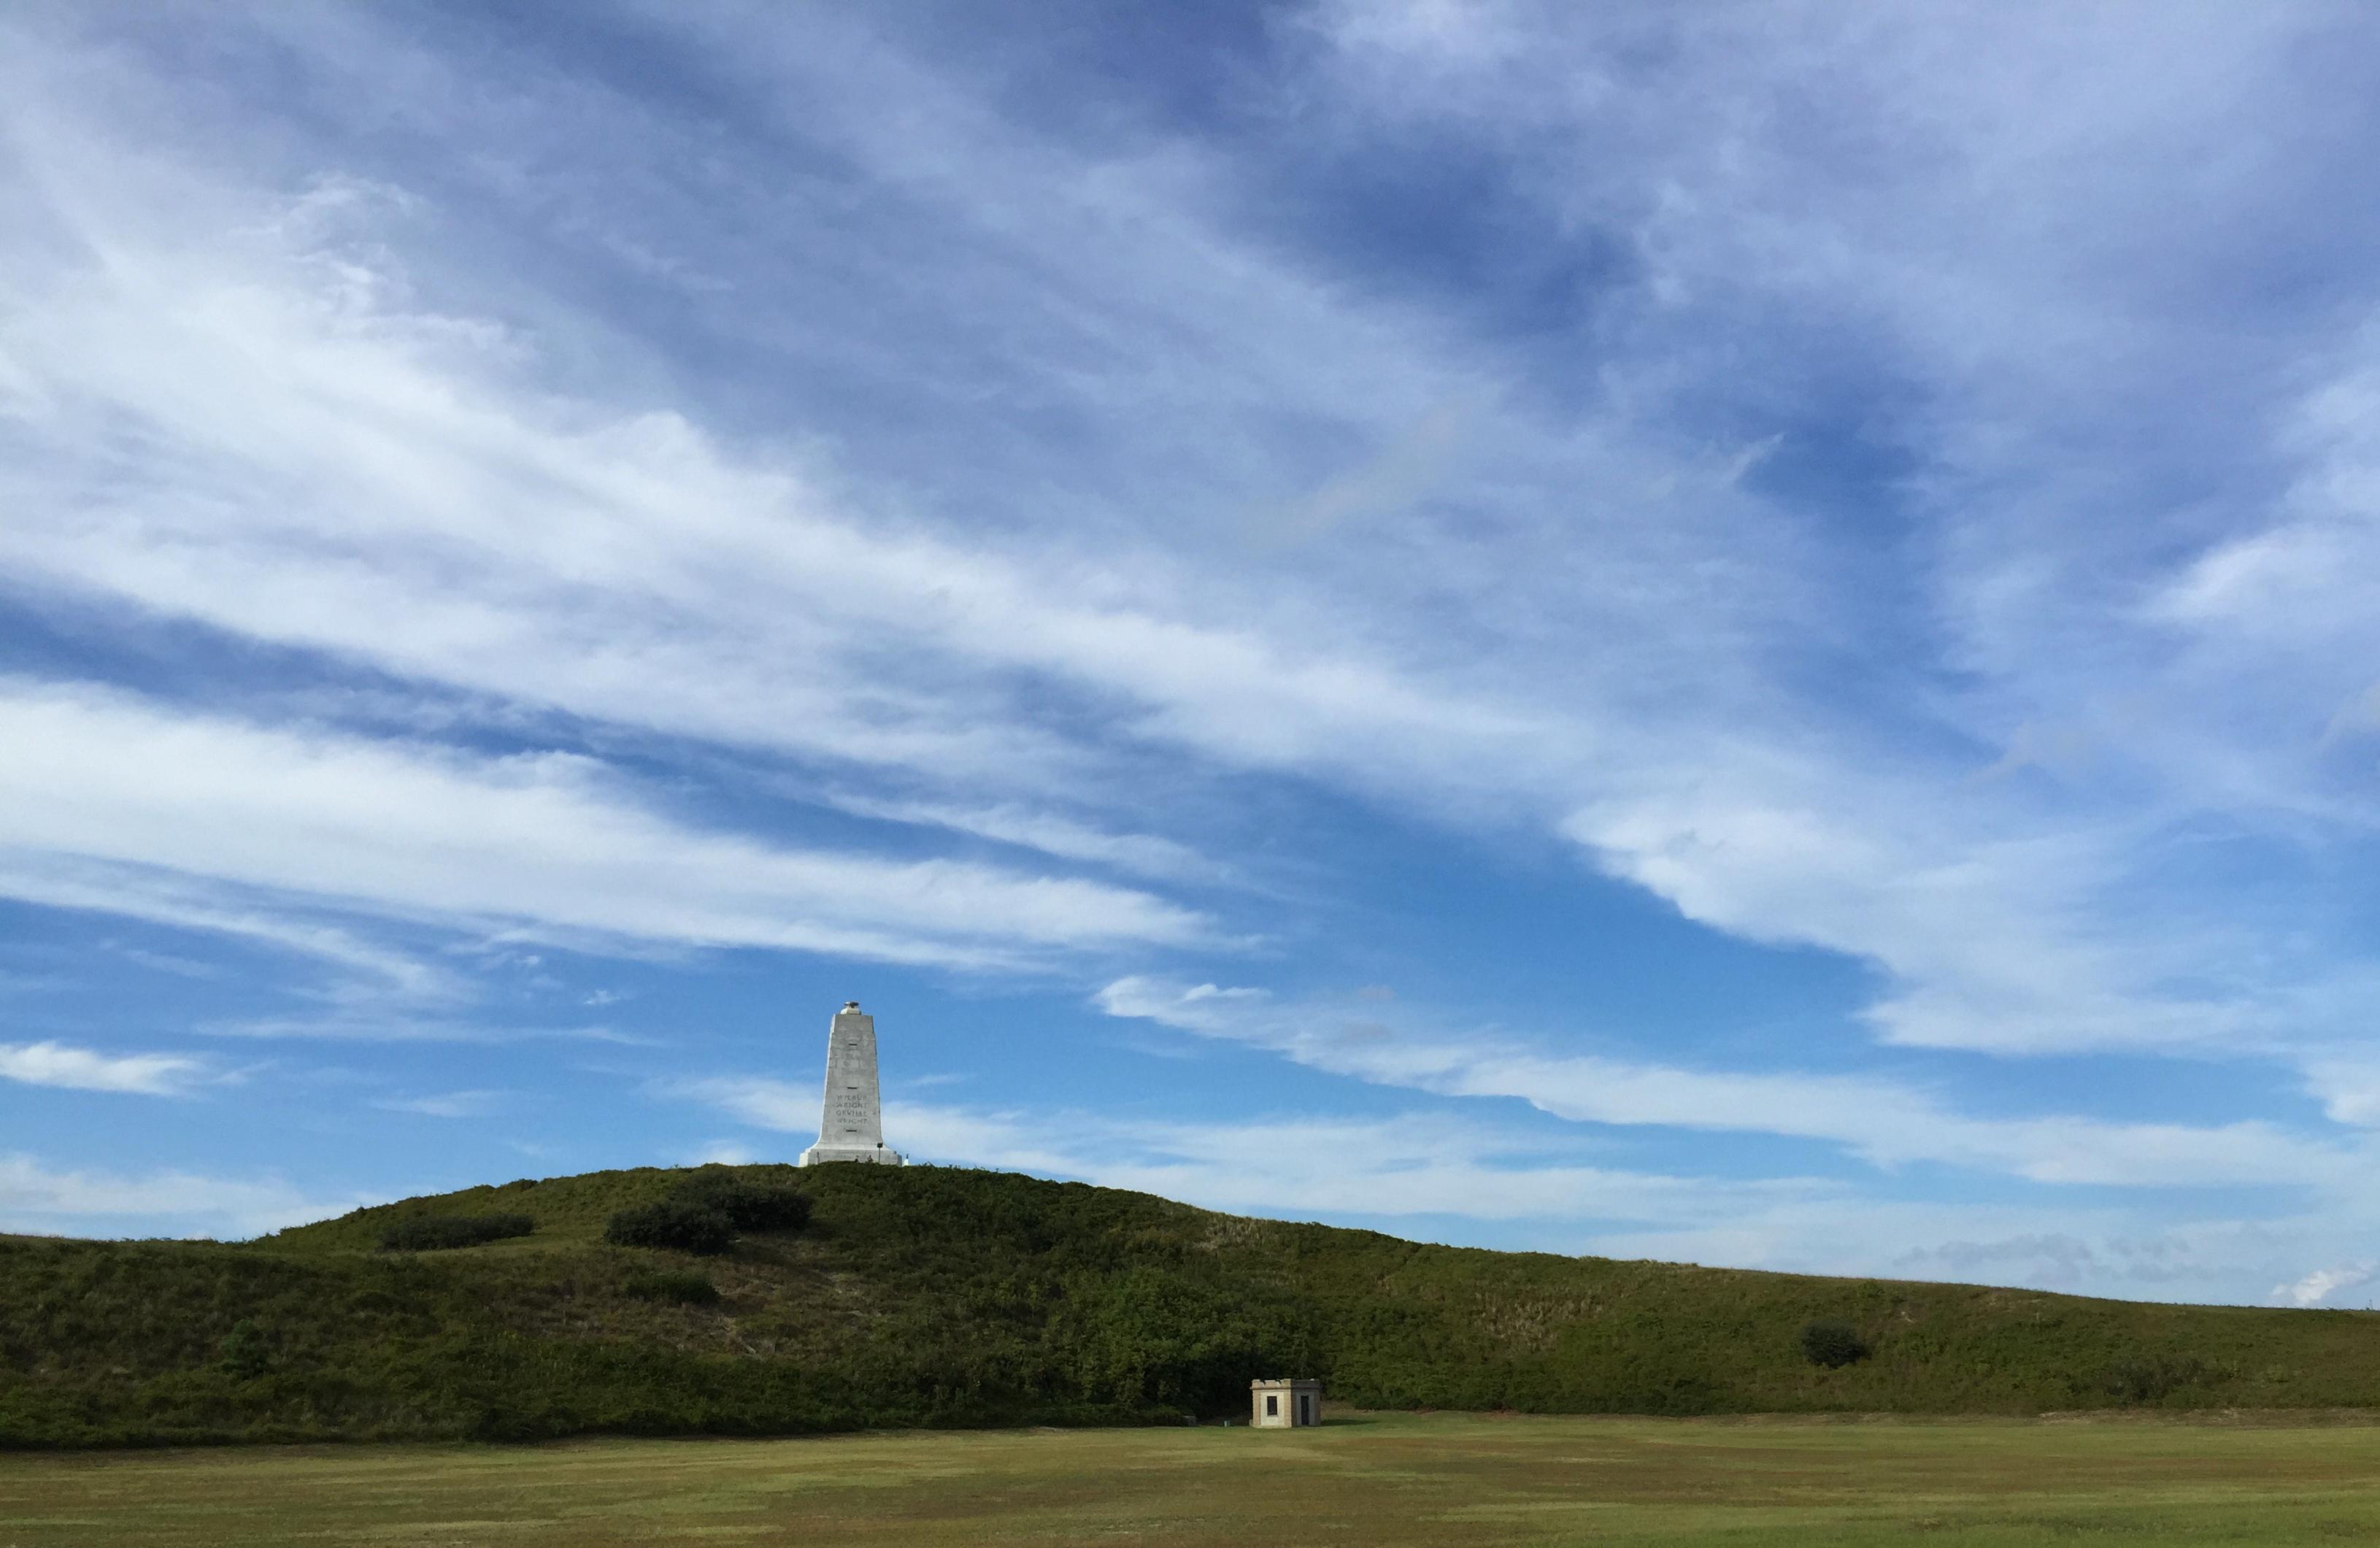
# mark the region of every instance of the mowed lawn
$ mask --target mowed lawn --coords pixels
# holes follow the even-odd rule
[[[2129,1419],[2025,1421],[1666,1420],[1439,1415],[1342,1415],[1321,1429],[1284,1433],[1239,1428],[888,1433],[776,1441],[602,1441],[518,1448],[426,1445],[0,1456],[0,1548],[58,1544],[725,1544],[1229,1543],[1287,1542],[1368,1544],[1837,1542],[2033,1543],[2256,1543],[2380,1540],[2380,1427],[2355,1423],[2191,1422]]]

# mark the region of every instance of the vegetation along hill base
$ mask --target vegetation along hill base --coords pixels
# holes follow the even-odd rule
[[[2172,1409],[2380,1408],[2380,1315],[2140,1304],[1966,1286],[1829,1278],[1418,1245],[1375,1233],[1232,1217],[1144,1195],[972,1169],[854,1166],[611,1171],[406,1201],[240,1244],[0,1238],[0,1445],[36,1447],[334,1439],[534,1439],[589,1433],[756,1435],[888,1427],[1177,1422],[1243,1416],[1252,1375],[1320,1375],[1334,1404],[1361,1408],[1688,1415],[1774,1412],[2020,1413],[2145,1406]],[[684,1239],[701,1250],[622,1243]]]

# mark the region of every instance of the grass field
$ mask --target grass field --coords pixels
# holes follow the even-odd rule
[[[1650,1420],[1436,1415],[1342,1415],[1318,1431],[1262,1432],[1243,1428],[880,1433],[775,1441],[602,1441],[511,1449],[437,1444],[0,1457],[0,1548],[59,1544],[504,1544],[515,1548],[650,1543],[950,1545],[989,1543],[1674,1544],[1765,1542],[2022,1544],[2317,1542],[2380,1539],[2380,1428],[2364,1423],[2146,1420],[1894,1421]]]

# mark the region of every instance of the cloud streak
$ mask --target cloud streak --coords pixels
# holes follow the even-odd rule
[[[29,1085],[82,1091],[175,1097],[191,1095],[197,1087],[213,1078],[206,1060],[166,1054],[110,1054],[50,1041],[30,1043],[0,1043],[0,1079]]]
[[[88,890],[78,896],[141,913],[145,896],[129,887],[112,895],[90,866],[131,867],[316,903],[492,931],[523,926],[683,945],[759,945],[886,960],[997,968],[1050,950],[1127,941],[1191,942],[1206,932],[1200,918],[1144,893],[948,861],[889,862],[863,855],[794,848],[679,823],[635,799],[598,763],[563,755],[481,758],[443,747],[262,726],[187,713],[91,689],[0,680],[0,737],[19,750],[0,773],[0,846],[31,879],[36,900],[57,896],[53,859]]]
[[[132,1175],[90,1170],[57,1170],[27,1154],[0,1154],[0,1229],[26,1234],[215,1236],[226,1238],[242,1237],[334,1215],[374,1201],[315,1196],[280,1180],[218,1176],[171,1170]]]
[[[2115,1123],[2070,1115],[2022,1118],[1980,1118],[1961,1115],[1922,1091],[1871,1077],[1700,1070],[1607,1057],[1552,1054],[1491,1033],[1438,1026],[1427,1035],[1385,1024],[1379,1005],[1276,1004],[1262,992],[1134,978],[1111,982],[1095,998],[1103,1012],[1270,1049],[1304,1066],[1371,1082],[1451,1096],[1518,1099],[1555,1116],[1584,1123],[1755,1133],[1830,1142],[1881,1168],[1933,1162],[2054,1184],[2162,1187],[2215,1184],[2311,1185],[2344,1183],[2369,1164],[2368,1152],[2358,1146],[2312,1141],[2261,1122],[2210,1126]]]
[[[1158,1194],[1220,1210],[1277,1215],[1463,1216],[1501,1220],[1647,1222],[1719,1216],[1761,1201],[1835,1195],[1840,1185],[1799,1178],[1729,1183],[1545,1161],[1541,1152],[1486,1137],[1476,1144],[1449,1144],[1436,1124],[1420,1115],[1356,1121],[1323,1115],[1280,1113],[1223,1124],[1123,1119],[1085,1111],[1031,1114],[894,1101],[885,1105],[887,1133],[917,1160],[1025,1170]],[[816,1091],[766,1079],[736,1078],[663,1083],[662,1093],[707,1102],[756,1127],[795,1134],[816,1132],[820,1103]]]

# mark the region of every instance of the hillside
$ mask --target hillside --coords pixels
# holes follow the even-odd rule
[[[390,1204],[244,1244],[0,1238],[0,1445],[40,1446],[327,1438],[532,1438],[591,1432],[757,1434],[880,1426],[1175,1421],[1241,1414],[1251,1375],[1320,1374],[1334,1402],[1360,1407],[1670,1414],[1775,1411],[2026,1413],[2147,1402],[2165,1407],[2380,1408],[2380,1316],[2152,1305],[1961,1286],[1827,1278],[1422,1246],[1373,1233],[1223,1216],[1152,1197],[978,1170],[845,1166],[724,1168],[744,1178],[796,1183],[817,1201],[812,1224],[795,1234],[746,1236],[726,1257],[700,1260],[602,1243],[610,1213],[661,1198],[690,1174],[650,1169],[522,1182]],[[407,1217],[533,1215],[534,1235],[452,1251],[378,1251],[382,1231]],[[1833,1371],[1803,1359],[1800,1331],[1817,1317],[1852,1323],[1875,1353]],[[654,1299],[656,1270],[691,1271],[716,1285],[713,1305]]]

